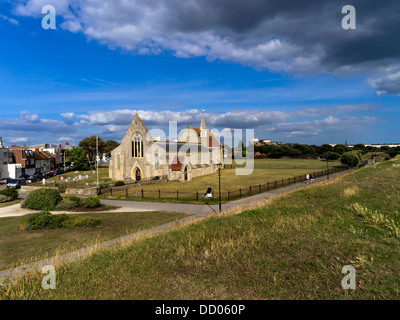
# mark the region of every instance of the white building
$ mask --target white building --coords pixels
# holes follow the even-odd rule
[[[2,139],[0,136],[0,179],[6,178],[9,177],[14,179],[19,177],[22,173],[22,165],[20,164],[14,164],[13,161],[13,154],[12,150],[9,149],[4,147],[2,143]]]

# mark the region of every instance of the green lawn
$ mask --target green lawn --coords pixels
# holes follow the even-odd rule
[[[269,182],[272,183],[276,180],[280,181],[283,179],[297,177],[318,171],[326,170],[327,166],[326,162],[317,160],[275,159],[256,159],[254,163],[254,169],[252,173],[248,175],[237,175],[236,169],[225,169],[221,170],[221,186],[222,198],[226,201],[228,197],[228,190],[233,195],[239,196],[239,189],[246,189],[252,186],[253,190],[257,191],[260,184],[264,185]],[[217,197],[217,191],[219,187],[218,173],[210,175],[194,178],[190,181],[184,182],[167,182],[134,188],[128,190],[128,196],[133,197],[141,197],[142,188],[144,198],[156,201],[158,197],[166,199],[177,199],[178,197],[182,200],[196,203],[196,191],[202,196],[210,186],[214,191],[214,196]],[[123,197],[126,195],[125,191],[114,192],[112,196],[119,197]],[[329,162],[329,168],[335,165],[340,165],[340,162]],[[248,195],[249,190],[243,190],[242,196]],[[201,198],[200,203],[205,202]],[[108,192],[107,196],[111,196]]]
[[[83,247],[98,240],[103,241],[115,238],[141,230],[146,229],[185,217],[186,214],[165,212],[145,212],[141,213],[100,213],[80,214],[79,216],[85,218],[93,218],[103,220],[103,225],[99,227],[90,229],[49,229],[30,231],[18,231],[17,228],[21,217],[0,218],[0,270],[6,269],[32,260],[36,261],[43,258],[55,255],[57,253],[74,251],[74,249]]]
[[[41,286],[42,274],[31,275],[3,289],[0,297],[10,299],[207,299],[398,299],[400,292],[400,184],[400,161],[390,161],[381,164],[356,171],[343,177],[306,188],[276,199],[263,208],[230,216],[210,218],[202,222],[185,226],[169,232],[134,242],[130,245],[103,250],[75,263],[62,266],[57,269],[57,290],[43,290]],[[344,276],[341,272],[345,265],[353,265],[356,269],[356,289],[345,291],[340,284]]]

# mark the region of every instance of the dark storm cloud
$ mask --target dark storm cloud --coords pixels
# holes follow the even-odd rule
[[[178,57],[188,57],[205,56],[211,60],[218,59],[278,72],[287,72],[297,74],[333,73],[338,75],[361,74],[377,81],[381,78],[387,78],[399,71],[400,42],[398,40],[400,31],[400,4],[399,0],[327,1],[315,0],[293,1],[252,0],[248,1],[230,0],[193,0],[189,1],[173,0],[164,1],[148,0],[125,1],[121,0],[108,1],[96,0],[48,0],[45,4],[53,4],[57,9],[57,14],[62,15],[65,21],[60,26],[73,32],[83,32],[89,39],[94,39],[113,48],[118,47],[141,54],[158,54],[164,51],[171,51]],[[344,30],[340,24],[344,15],[340,12],[345,5],[354,5],[357,13],[357,30]],[[15,14],[39,17],[42,0],[19,1]],[[392,89],[387,81],[381,81],[381,92],[400,94],[400,89]]]

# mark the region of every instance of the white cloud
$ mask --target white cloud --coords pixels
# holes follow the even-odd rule
[[[39,123],[41,121],[38,115],[38,114],[35,113],[33,114],[29,111],[26,110],[21,112],[21,119],[22,119],[28,122],[33,123]]]
[[[308,137],[324,134],[336,135],[338,133],[353,133],[359,130],[363,130],[379,121],[374,117],[362,116],[364,117],[354,117],[348,116],[336,117],[330,116],[320,120],[279,123],[273,127],[266,130],[267,132],[274,133],[279,133],[283,134],[285,138]]]
[[[398,71],[376,78],[370,78],[366,81],[371,87],[375,89],[378,95],[387,94],[392,94],[400,96],[400,71]]]
[[[4,130],[3,136],[5,140],[19,142],[27,142],[17,138],[27,136],[31,139],[30,143],[50,143],[54,141],[63,141],[78,142],[85,137],[93,135],[99,135],[105,139],[120,140],[137,112],[149,129],[158,128],[166,130],[170,121],[177,121],[179,129],[188,126],[200,127],[202,112],[196,109],[189,109],[184,111],[119,109],[107,111],[99,110],[90,112],[86,114],[66,113],[60,114],[60,120],[40,118],[38,114],[32,114],[28,111],[23,111],[20,118],[0,119],[0,127]],[[379,106],[365,104],[359,105],[336,105],[329,107],[321,107],[321,113],[315,108],[308,108],[284,112],[280,111],[236,110],[223,113],[203,113],[208,129],[221,129],[225,128],[236,129],[255,129],[260,138],[267,133],[289,138],[304,137],[313,137],[323,134],[330,134],[335,135],[343,133],[350,133],[366,129],[378,122],[377,118],[366,116],[358,116],[359,113],[368,113]]]
[[[20,23],[16,20],[7,16],[0,14],[0,18],[9,22],[10,23],[18,26],[19,24]]]
[[[14,143],[28,142],[29,140],[29,138],[27,137],[17,137],[13,138],[10,138],[9,140]]]

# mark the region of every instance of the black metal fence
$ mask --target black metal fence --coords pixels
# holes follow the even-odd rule
[[[128,198],[151,199],[170,199],[183,200],[200,201],[204,199],[205,191],[201,192],[197,191],[191,192],[179,190],[173,191],[165,191],[161,189],[155,190],[142,189],[136,188],[134,189],[126,187],[120,187],[116,188],[110,188],[101,192],[102,195],[119,196]],[[234,200],[239,198],[246,197],[273,190],[286,186],[306,181],[306,175],[300,175],[294,177],[272,181],[264,184],[252,185],[252,186],[225,191],[221,191],[221,200],[228,201]],[[327,170],[311,172],[309,174],[316,178],[350,169],[346,166],[337,166]],[[213,194],[215,198],[218,198],[218,190],[214,189]]]

